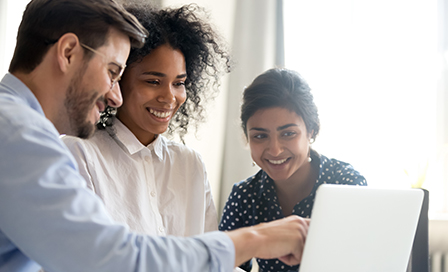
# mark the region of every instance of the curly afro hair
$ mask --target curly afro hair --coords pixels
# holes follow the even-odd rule
[[[149,32],[145,45],[140,49],[132,48],[127,62],[127,66],[135,62],[139,62],[154,49],[162,45],[167,44],[183,53],[186,64],[187,79],[185,83],[186,95],[186,100],[173,117],[169,126],[169,133],[177,132],[182,141],[188,130],[188,125],[194,122],[196,126],[205,119],[203,102],[215,98],[218,92],[222,75],[231,70],[231,61],[230,56],[220,36],[215,32],[210,24],[206,22],[208,15],[204,9],[194,4],[184,6],[177,8],[157,9],[151,6],[142,4],[138,5],[134,4],[126,7],[129,12],[134,15]],[[105,113],[98,127],[105,127],[111,124],[110,117]]]

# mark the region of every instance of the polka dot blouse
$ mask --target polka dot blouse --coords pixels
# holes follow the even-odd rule
[[[261,169],[257,174],[239,183],[235,184],[224,208],[223,213],[219,227],[222,231],[235,229],[260,223],[274,220],[284,218],[281,208],[278,201],[274,181]],[[321,184],[367,185],[365,178],[361,175],[349,164],[333,159],[329,159],[312,151],[312,160],[320,160],[320,168],[318,178],[310,194],[304,199],[295,205],[292,213],[305,218],[310,218],[316,191]],[[261,259],[257,259],[260,272],[298,271],[299,266],[289,266],[276,259],[267,260]],[[239,267],[249,272],[252,264],[248,262]]]

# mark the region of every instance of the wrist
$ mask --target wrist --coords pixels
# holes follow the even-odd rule
[[[249,260],[253,257],[257,256],[261,243],[262,236],[257,231],[256,227],[245,227],[236,230],[225,232],[230,237],[234,244],[235,250],[235,266],[238,266]]]

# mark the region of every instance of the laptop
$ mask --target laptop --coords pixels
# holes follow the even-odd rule
[[[328,185],[324,184],[319,187],[317,191],[310,224],[300,267],[300,272],[405,272],[407,268],[420,213],[424,194],[422,190],[410,189],[383,189],[360,186],[340,185]]]

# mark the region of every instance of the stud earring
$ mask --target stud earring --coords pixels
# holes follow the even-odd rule
[[[255,167],[257,165],[253,160],[252,165],[252,167]]]

